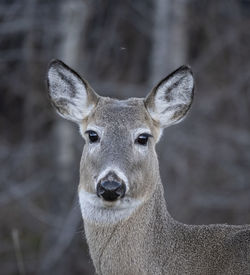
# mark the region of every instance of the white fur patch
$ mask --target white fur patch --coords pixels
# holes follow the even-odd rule
[[[103,134],[104,127],[101,127],[96,125],[92,123],[89,123],[87,127],[86,131],[92,130],[98,133],[99,136],[102,137],[102,132]]]
[[[88,134],[84,132],[91,130],[94,131],[98,134],[98,135],[101,140],[103,136],[103,127],[100,127],[95,125],[91,123],[88,125],[86,129],[84,129],[82,124],[80,122],[79,127],[80,132],[81,136],[85,139],[86,142],[89,138],[88,139]],[[89,153],[93,153],[94,151],[100,147],[100,143],[98,142],[94,143],[89,143],[88,149]]]
[[[151,129],[145,128],[140,128],[136,129],[136,130],[132,132],[132,139],[135,141],[138,137],[140,135],[146,133],[150,135],[152,135],[152,134],[150,130]],[[144,154],[148,152],[148,146],[142,146],[138,144],[135,144],[135,147],[134,147],[137,151],[138,152],[142,154]]]
[[[79,191],[79,199],[81,211],[83,219],[89,222],[100,224],[114,224],[122,220],[129,218],[138,206],[141,205],[142,201],[137,199],[134,199],[130,197],[126,196],[122,199],[120,199],[114,202],[106,202],[95,194],[90,194],[92,193],[86,192],[82,187]]]
[[[151,135],[151,133],[150,129],[146,128],[139,128],[135,130],[132,134],[134,140],[141,134],[146,133]]]

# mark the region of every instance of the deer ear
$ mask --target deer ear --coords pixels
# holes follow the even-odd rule
[[[81,78],[78,74],[61,61],[57,60],[53,60],[49,65],[47,77],[48,88],[51,101],[53,105],[57,111],[63,118],[79,123],[86,117],[87,117],[96,104],[98,100],[99,96],[95,93],[86,81]]]
[[[147,97],[145,101],[145,105],[151,116],[154,120],[158,121],[162,128],[175,124],[181,121],[185,116],[191,105],[193,99],[194,83],[193,75],[189,66],[183,66],[178,69],[162,80],[152,91]]]

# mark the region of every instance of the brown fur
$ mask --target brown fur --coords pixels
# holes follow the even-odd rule
[[[49,91],[53,103],[61,115],[78,123],[82,134],[86,141],[82,156],[80,167],[80,174],[79,195],[86,236],[90,251],[97,273],[102,275],[163,274],[250,274],[250,225],[235,226],[229,225],[188,225],[177,222],[168,213],[165,202],[163,189],[159,173],[159,167],[155,147],[163,128],[180,121],[185,116],[191,105],[193,97],[193,78],[189,67],[182,67],[160,82],[146,99],[133,98],[121,101],[115,99],[100,97],[93,92],[86,81],[80,80],[78,75],[60,61],[53,61],[48,72]],[[128,190],[124,197],[114,202],[107,202],[96,196],[96,184],[99,176],[110,168],[109,174],[118,182],[120,175],[126,178]],[[136,142],[136,138],[146,130],[153,136],[144,147]],[[96,131],[99,136],[99,141],[93,144],[88,139],[87,129]],[[57,104],[63,102],[63,113]],[[74,89],[67,92],[64,86]]]
[[[186,225],[173,220],[167,211],[165,204],[162,185],[159,184],[151,199],[146,203],[132,216],[127,220],[112,226],[101,226],[95,225],[85,222],[85,230],[90,252],[92,258],[98,274],[122,274],[126,275],[135,274],[167,274],[171,275],[178,274],[249,274],[250,270],[250,229],[249,225],[243,226],[215,225],[202,226]]]

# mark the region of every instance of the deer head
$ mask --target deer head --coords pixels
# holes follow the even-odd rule
[[[61,61],[55,60],[50,63],[48,73],[48,83],[49,93],[53,106],[62,117],[78,124],[80,128],[80,132],[85,141],[80,166],[80,173],[79,196],[83,218],[90,222],[97,223],[111,224],[127,218],[139,207],[151,197],[157,184],[161,184],[159,173],[159,169],[155,146],[159,139],[164,128],[179,122],[185,117],[191,105],[193,97],[194,82],[191,70],[188,66],[183,66],[162,80],[149,94],[146,98],[132,98],[125,100],[119,100],[97,95],[87,82]]]

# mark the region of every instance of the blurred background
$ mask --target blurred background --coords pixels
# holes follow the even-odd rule
[[[159,153],[161,176],[166,189],[166,196],[169,212],[179,221],[196,224],[223,223],[241,224],[250,223],[250,29],[250,0],[140,0],[136,1],[128,0],[60,0],[0,0],[0,7],[0,208],[0,274],[61,274],[95,274],[84,238],[83,225],[78,205],[77,194],[79,161],[84,143],[76,126],[58,117],[53,110],[48,99],[45,79],[48,62],[53,58],[61,59],[87,79],[99,94],[119,98],[144,97],[159,80],[183,64],[191,64],[196,81],[196,92],[193,107],[186,120],[182,123],[167,129],[157,149]]]

